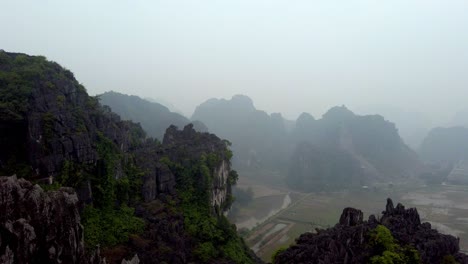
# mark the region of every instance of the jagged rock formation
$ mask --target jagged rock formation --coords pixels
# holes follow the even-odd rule
[[[189,124],[180,131],[174,126],[170,126],[166,131],[163,142],[163,147],[171,160],[183,163],[190,159],[200,159],[202,155],[209,153],[217,153],[217,164],[214,165],[213,172],[213,178],[210,189],[210,202],[214,210],[218,210],[218,213],[222,213],[225,210],[219,210],[214,208],[226,208],[226,202],[231,193],[230,183],[228,185],[228,177],[231,170],[230,157],[227,155],[233,155],[225,151],[228,143],[227,141],[221,141],[218,137],[213,134],[205,133],[198,133],[194,130],[193,125]]]
[[[316,233],[304,233],[296,240],[296,244],[276,256],[274,263],[368,263],[371,257],[376,253],[376,249],[372,245],[370,234],[378,225],[382,225],[389,229],[391,233],[401,247],[410,247],[417,250],[423,263],[440,263],[445,256],[452,256],[460,263],[468,263],[468,256],[459,252],[459,239],[452,236],[441,234],[434,230],[429,223],[421,223],[419,215],[415,208],[406,209],[401,203],[394,207],[392,200],[388,199],[385,211],[379,220],[372,214],[367,221],[363,221],[363,214],[360,210],[352,208],[345,208],[339,222],[335,227],[324,230],[318,229]]]
[[[155,194],[156,199],[152,198],[137,207],[136,214],[147,220],[148,224],[143,235],[139,237],[131,237],[127,247],[127,252],[137,252],[141,263],[155,262],[159,263],[165,261],[169,263],[185,263],[193,261],[215,263],[234,263],[225,257],[220,256],[214,262],[212,259],[202,260],[194,256],[193,250],[197,250],[201,240],[205,239],[205,235],[194,235],[187,231],[188,226],[192,228],[202,223],[197,222],[207,220],[197,218],[207,208],[216,215],[215,219],[221,222],[225,221],[222,214],[229,206],[231,191],[230,175],[231,171],[229,159],[230,153],[226,147],[227,142],[221,140],[213,134],[196,132],[191,125],[186,125],[183,130],[179,130],[174,126],[170,126],[166,132],[158,156],[164,156],[170,160],[170,164],[166,164],[162,159],[156,165],[155,180],[145,180],[143,187],[145,198]],[[181,201],[177,196],[169,196],[170,192],[159,191],[159,184],[154,184],[162,181],[160,177],[172,178],[170,186],[174,183],[180,182],[190,172],[180,168],[196,168],[200,165],[204,166],[205,162],[212,165],[205,167],[211,171],[208,179],[203,174],[203,170],[190,173],[196,173],[191,177],[197,177],[192,186],[197,186],[197,190],[189,195],[191,200],[203,201],[205,195],[210,206],[203,205],[198,202],[189,205],[183,197]],[[237,250],[247,252],[250,259],[242,260],[248,262],[261,262],[245,247]],[[229,229],[222,232],[233,232],[222,239],[236,239],[235,230]],[[166,205],[169,201],[180,204],[184,210],[177,210],[173,207]],[[213,226],[212,232],[219,232],[219,227]],[[145,193],[147,186],[153,186],[149,192]],[[189,221],[185,218],[196,218],[194,222]],[[183,190],[178,190],[186,193],[187,189]],[[205,227],[211,223],[205,222]],[[206,251],[207,255],[212,254]],[[195,216],[189,212],[194,212]],[[218,246],[223,246],[221,242]],[[121,255],[117,259],[125,256]]]
[[[228,183],[228,179],[230,171],[231,171],[230,166],[224,159],[219,166],[215,170],[214,175],[215,177],[212,183],[212,189],[210,199],[212,208],[226,208],[226,202],[228,198],[231,194],[231,189]],[[221,213],[225,211],[224,210],[219,212]]]
[[[142,176],[142,191],[143,201],[148,202],[157,199],[158,195],[163,194],[167,194],[171,195],[175,194],[175,186],[176,184],[175,177],[167,165],[160,162],[156,162],[163,154],[162,148],[155,148],[151,143],[136,150],[135,151],[135,162],[139,167],[144,169],[145,172]]]
[[[138,144],[144,139],[143,132],[139,126],[131,122],[121,121],[119,116],[100,106],[96,98],[88,96],[84,87],[74,78],[73,74],[56,63],[48,62],[42,57],[31,57],[23,54],[0,52],[0,70],[3,74],[0,83],[0,128],[0,150],[0,173],[7,175],[16,174],[20,177],[25,177],[31,179],[46,179],[55,180],[62,174],[65,165],[79,164],[82,171],[89,174],[97,175],[96,166],[102,158],[99,154],[96,143],[100,138],[104,137],[116,144],[122,153],[128,153],[129,149]],[[66,183],[69,187],[77,187],[82,200],[92,200],[92,192],[89,188],[90,184],[86,180]],[[119,178],[124,174],[122,166],[118,165],[115,171],[115,177]]]
[[[0,175],[15,175],[40,184],[45,188],[59,191],[44,192],[39,186],[24,180],[13,181],[5,180],[8,184],[0,186],[1,225],[0,240],[0,259],[5,262],[12,260],[14,264],[33,263],[101,263],[104,256],[108,263],[122,263],[123,259],[141,263],[233,262],[253,263],[257,260],[222,213],[231,204],[230,185],[236,183],[230,168],[231,153],[226,142],[211,134],[196,132],[191,124],[179,131],[173,125],[168,129],[162,144],[156,140],[148,138],[140,126],[129,121],[121,121],[119,116],[99,104],[98,100],[87,95],[86,90],[74,78],[71,72],[44,58],[0,51]],[[60,186],[75,187],[76,192]],[[95,246],[100,244],[102,250],[95,250]]]
[[[78,209],[78,198],[75,192],[70,188],[62,188],[57,191],[49,192],[44,192],[38,185],[34,185],[23,179],[18,180],[15,175],[10,177],[0,177],[0,233],[0,263],[90,263],[86,257],[84,251],[83,228],[80,223],[80,217]]]
[[[128,260],[124,259],[122,260],[121,264],[139,264],[140,262],[139,257],[138,259],[138,255],[135,255],[132,259]]]

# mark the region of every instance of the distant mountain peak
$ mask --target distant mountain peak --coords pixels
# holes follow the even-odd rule
[[[355,116],[355,114],[344,105],[340,106],[337,106],[333,107],[326,112],[323,116],[323,119],[340,120],[345,120],[351,118]]]
[[[255,108],[253,102],[253,100],[249,97],[245,95],[237,94],[239,95],[235,95],[231,98],[231,102],[233,102],[238,103],[243,105],[248,106],[251,108]]]
[[[310,113],[304,112],[302,113],[301,113],[297,119],[297,122],[300,123],[306,121],[315,121],[315,119]]]
[[[182,127],[191,122],[182,115],[172,112],[165,106],[157,102],[152,102],[133,95],[128,95],[112,91],[111,92],[107,92],[98,96],[103,105],[108,105],[115,112],[121,116],[124,120],[130,120],[141,123],[142,126],[147,133],[151,136],[160,139],[162,139],[166,128],[171,125],[175,125],[179,127]],[[203,125],[197,124],[197,127],[203,127]]]

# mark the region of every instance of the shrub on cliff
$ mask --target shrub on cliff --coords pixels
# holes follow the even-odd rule
[[[370,232],[370,245],[377,254],[371,257],[370,262],[373,264],[417,264],[421,263],[421,259],[417,250],[408,246],[401,247],[394,238],[388,228],[382,225],[378,225],[377,227]]]

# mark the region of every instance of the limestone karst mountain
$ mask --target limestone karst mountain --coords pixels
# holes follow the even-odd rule
[[[468,149],[468,128],[458,126],[460,127],[440,127],[432,129],[424,139],[418,151],[423,160],[430,163],[452,163],[457,162],[460,160],[468,159],[468,154],[466,150]]]
[[[191,120],[199,120],[205,124],[210,131],[232,142],[232,148],[235,154],[234,163],[237,167],[250,169],[267,168],[273,168],[277,170],[283,169],[287,167],[288,147],[287,139],[288,122],[279,114],[272,114],[270,115],[263,111],[257,110],[249,97],[242,95],[235,95],[230,100],[220,99],[211,99],[199,105],[192,116]]]
[[[230,167],[231,152],[227,143],[213,134],[196,132],[191,124],[180,130],[173,126],[167,128],[162,143],[146,136],[145,132],[138,124],[121,120],[119,116],[99,104],[98,99],[89,96],[70,71],[44,58],[0,51],[0,175],[17,175],[0,178],[0,263],[102,263],[105,256],[107,263],[122,263],[123,259],[138,259],[143,263],[217,263],[252,263],[258,261],[237,234],[235,228],[223,215],[232,202],[231,187],[239,177]]]
[[[387,121],[380,115],[364,116],[356,115],[345,106],[331,108],[321,119],[315,120],[310,114],[302,114],[296,122],[296,127],[293,132],[291,142],[297,142],[291,160],[289,175],[287,179],[291,185],[306,190],[329,188],[341,188],[347,186],[358,186],[367,185],[377,182],[388,182],[398,179],[406,179],[418,175],[421,165],[416,153],[406,146],[400,137],[394,124]]]
[[[408,147],[400,137],[394,124],[377,115],[361,116],[355,114],[344,106],[331,108],[321,119],[317,119],[306,113],[301,114],[292,128],[287,124],[291,124],[279,114],[269,114],[256,109],[251,99],[245,96],[238,95],[229,100],[219,99],[211,99],[197,107],[192,117],[205,123],[210,130],[232,142],[232,148],[237,158],[233,164],[242,168],[262,170],[277,171],[283,176],[291,187],[304,190],[317,190],[331,188],[341,188],[345,186],[360,186],[380,182],[390,182],[396,179],[408,179],[420,173],[421,167],[417,154]]]

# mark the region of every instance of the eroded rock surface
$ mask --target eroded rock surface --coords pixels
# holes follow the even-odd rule
[[[379,225],[383,225],[389,229],[394,237],[401,246],[410,246],[418,250],[423,263],[441,263],[444,257],[451,255],[460,263],[468,263],[468,256],[459,252],[459,239],[449,235],[442,234],[431,228],[430,223],[421,223],[419,215],[415,208],[406,209],[401,203],[394,207],[392,200],[388,198],[386,209],[379,221],[373,214],[366,222],[362,220],[363,212],[357,209],[351,208],[344,209],[338,224],[331,228],[325,230],[317,229],[317,233],[304,233],[296,241],[296,245],[292,246],[277,256],[275,263],[368,263],[373,251],[369,245],[369,233]]]
[[[80,216],[78,210],[78,199],[76,193],[70,188],[62,188],[57,191],[45,192],[38,185],[34,185],[23,179],[17,179],[15,175],[10,177],[0,177],[0,223],[0,263],[86,263],[84,252],[83,229],[80,223]]]

